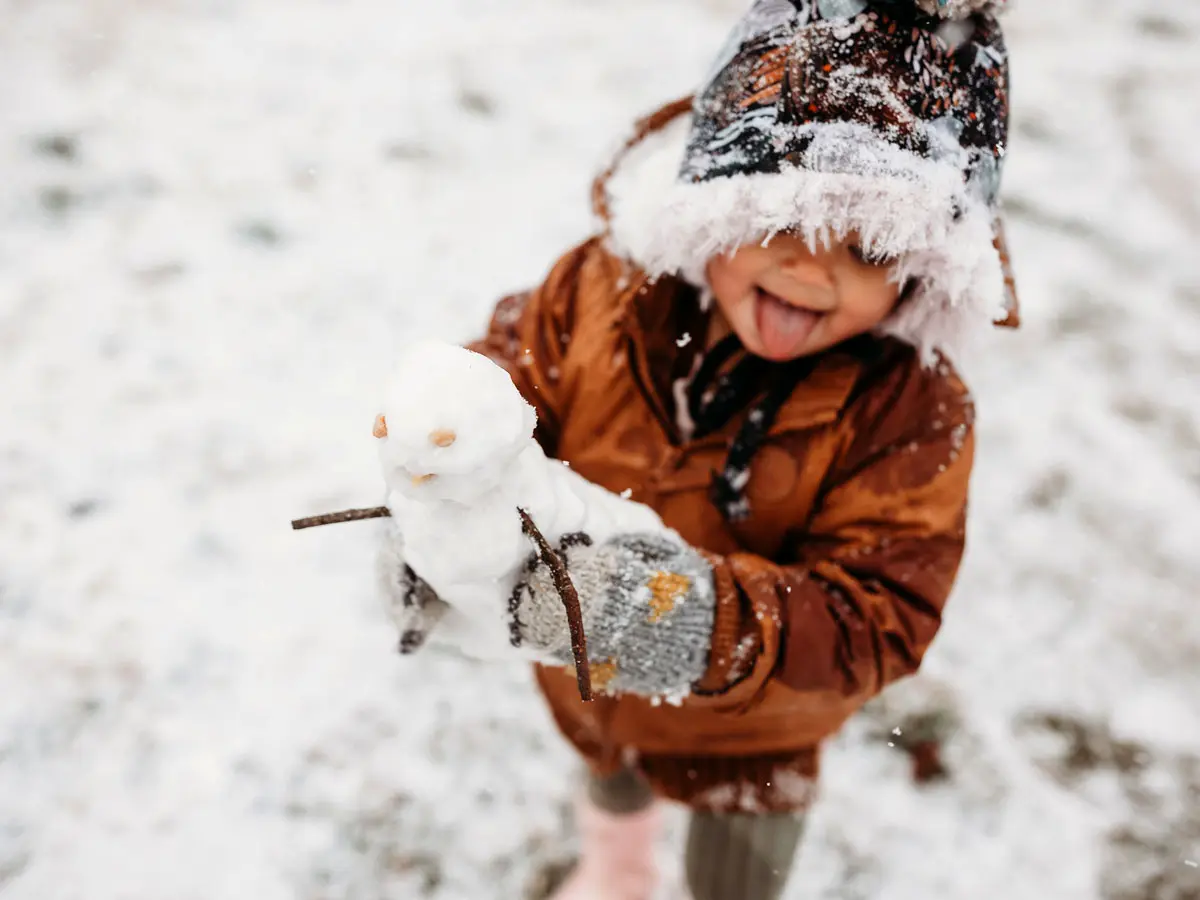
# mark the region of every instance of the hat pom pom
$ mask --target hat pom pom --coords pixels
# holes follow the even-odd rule
[[[945,19],[964,19],[976,14],[985,14],[996,15],[1003,11],[1007,5],[1008,0],[916,0],[917,5],[928,14],[938,16]]]

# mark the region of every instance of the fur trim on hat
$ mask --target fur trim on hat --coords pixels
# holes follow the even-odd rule
[[[715,255],[787,230],[800,232],[812,246],[856,231],[871,252],[897,258],[894,280],[917,283],[912,295],[879,329],[914,345],[928,363],[940,352],[960,359],[973,336],[1006,316],[1006,292],[1000,257],[993,244],[995,227],[986,204],[970,194],[956,161],[929,159],[874,139],[870,129],[850,123],[812,124],[813,138],[803,167],[792,167],[776,173],[737,174],[689,184],[677,178],[691,127],[691,115],[684,113],[632,146],[614,169],[605,189],[611,249],[654,275],[678,275],[703,288],[707,261]]]

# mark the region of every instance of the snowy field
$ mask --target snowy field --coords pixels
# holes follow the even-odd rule
[[[369,427],[393,346],[415,333],[462,340],[479,332],[495,297],[538,280],[555,255],[589,230],[588,180],[632,118],[695,84],[742,4],[739,0],[0,0],[0,892],[6,900],[348,900],[537,898],[573,850],[565,817],[577,764],[552,729],[524,671],[485,670],[446,656],[400,660],[370,585],[374,523],[292,534],[290,517],[377,502],[381,492]],[[1006,195],[1027,327],[996,339],[968,370],[981,410],[970,558],[923,677],[856,719],[829,751],[825,781],[790,900],[1195,900],[1200,897],[1200,16],[1197,0],[1024,0],[1009,18],[1016,111]],[[949,729],[946,782],[917,786],[888,733],[931,714]]]

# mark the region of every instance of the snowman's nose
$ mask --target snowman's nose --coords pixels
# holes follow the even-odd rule
[[[388,432],[386,420],[384,415],[381,414],[376,417],[372,433],[375,438],[381,439],[388,436]]]
[[[436,446],[442,448],[450,447],[456,441],[457,437],[456,433],[452,430],[446,429],[439,429],[430,433],[429,438],[430,442]]]

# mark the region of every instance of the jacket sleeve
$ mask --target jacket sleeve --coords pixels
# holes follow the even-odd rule
[[[709,669],[697,688],[716,704],[750,708],[772,680],[798,692],[829,694],[843,702],[864,702],[893,681],[915,671],[935,635],[963,553],[968,484],[973,456],[973,408],[963,383],[944,365],[940,370],[911,370],[851,409],[841,451],[814,516],[803,531],[791,536],[778,563],[744,552],[711,557],[718,601]]]
[[[487,356],[508,371],[520,393],[536,410],[538,422],[535,436],[548,455],[555,456],[565,399],[561,376],[564,361],[575,325],[581,282],[586,276],[585,269],[593,268],[602,251],[599,238],[593,238],[570,251],[556,263],[543,283],[537,289],[504,297],[496,306],[486,336],[468,345],[469,349]]]

